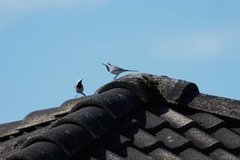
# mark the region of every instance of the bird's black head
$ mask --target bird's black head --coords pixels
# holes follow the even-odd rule
[[[83,79],[79,80],[78,80],[75,86],[75,87],[80,88],[78,87],[82,86],[82,81]]]
[[[76,86],[77,88],[81,88],[83,85],[82,84],[82,80],[84,79],[82,79],[78,81]]]
[[[103,63],[103,66],[104,64],[107,69],[109,72],[109,65],[112,65],[109,63],[105,63],[107,64]]]

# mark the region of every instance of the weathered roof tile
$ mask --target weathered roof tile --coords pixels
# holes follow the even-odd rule
[[[152,135],[141,129],[139,129],[136,127],[134,128],[129,128],[129,130],[126,130],[124,135],[125,136],[130,139],[132,139],[133,143],[136,147],[136,148],[140,148],[141,150],[145,150],[145,151],[153,148],[154,147],[159,146],[160,144],[160,142],[158,142],[157,138]]]
[[[102,137],[102,143],[109,149],[115,150],[115,149],[117,150],[123,146],[130,143],[131,140],[128,138],[116,132],[112,131],[109,132]]]
[[[84,147],[92,141],[93,139],[89,133],[83,128],[75,124],[63,124],[48,130],[47,132],[41,133],[27,140],[23,147],[26,148],[30,145],[41,141],[47,141],[52,143],[56,145],[64,152],[68,155],[75,154],[80,149]]]
[[[93,107],[89,106],[81,109],[66,116],[58,120],[53,124],[52,125],[53,128],[60,125],[65,124],[76,124],[84,128],[94,137],[99,137],[109,130],[109,128],[113,126],[114,124],[114,120],[103,110],[97,107]]]
[[[223,126],[224,122],[223,120],[211,114],[207,113],[197,113],[190,117],[194,120],[201,126],[208,131],[211,132]]]
[[[156,138],[157,137],[159,141],[163,142],[166,146],[170,148],[170,149],[177,150],[181,149],[182,150],[186,148],[187,147],[189,147],[190,141],[188,139],[177,133],[172,130],[165,128],[163,129],[159,132],[156,134]]]
[[[141,100],[137,95],[132,92],[131,92],[128,90],[119,88],[115,88],[107,91],[100,94],[96,95],[90,99],[88,99],[81,101],[75,105],[71,112],[73,112],[82,108],[82,107],[89,106],[94,106],[99,107],[103,109],[114,118],[117,119],[121,117],[127,113],[132,109],[143,104]]]
[[[11,154],[17,151],[22,148],[22,147],[26,141],[32,137],[33,137],[39,134],[39,133],[43,133],[47,131],[49,127],[47,126],[48,127],[44,127],[29,133],[25,133],[21,135],[17,136],[7,140],[7,141],[1,143],[0,146],[0,160],[4,159],[5,158]]]
[[[236,151],[240,152],[240,135],[237,134],[230,130],[226,128],[222,128],[218,129],[215,133],[214,131],[213,136],[224,144],[224,146],[225,146],[230,149]]]
[[[203,94],[201,94],[197,96],[188,104],[188,107],[196,109],[210,113],[214,113],[215,114],[233,118],[239,120],[240,120],[240,101],[230,99],[214,96]]]
[[[50,142],[45,141],[41,141],[33,144],[25,148],[20,151],[17,152],[9,159],[14,160],[41,160],[45,159],[60,160],[64,160],[68,158],[68,156],[63,152],[62,151],[58,146]]]
[[[21,121],[17,121],[8,123],[2,124],[0,124],[0,143],[2,138],[3,139],[5,137],[17,134],[20,132],[17,128],[21,123]]]
[[[181,130],[186,130],[195,125],[195,122],[191,119],[176,111],[168,107],[163,105],[164,106],[153,106],[155,107],[150,110],[158,114],[159,114],[160,117],[170,123],[170,125],[176,129]]]
[[[33,126],[40,125],[46,123],[48,123],[57,119],[56,118],[54,115],[54,113],[58,112],[56,108],[51,108],[49,109],[42,110],[36,111],[35,111],[29,114],[22,120],[22,124],[17,127],[17,129],[21,130],[32,127]]]
[[[153,160],[155,159],[150,156],[138,150],[131,147],[127,147],[126,152],[127,150],[127,157],[123,157],[130,160],[136,159],[137,160]]]
[[[210,154],[211,159],[212,158],[218,160],[239,160],[239,157],[237,157],[234,155],[225,150],[221,149],[218,149],[214,151]]]
[[[151,156],[155,159],[166,160],[181,160],[183,159],[174,154],[162,148],[158,148],[154,150],[150,153],[148,154]]]
[[[195,146],[202,150],[209,151],[221,146],[220,142],[218,141],[217,140],[206,133],[197,128],[192,128],[190,129],[184,133],[185,136],[194,143]]]
[[[190,148],[187,149],[180,153],[180,157],[184,159],[185,160],[194,160],[192,159],[197,160],[211,160],[211,158],[204,154],[194,149]]]
[[[139,125],[147,131],[151,133],[155,133],[161,129],[169,125],[167,121],[156,115],[150,112],[145,110],[145,109],[141,107],[137,107],[139,108],[135,109],[131,115],[131,116],[139,122]]]

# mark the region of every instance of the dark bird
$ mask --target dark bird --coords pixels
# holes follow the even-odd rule
[[[84,96],[86,96],[83,91],[84,91],[84,88],[82,82],[83,79],[79,80],[78,80],[75,86],[76,91],[77,93],[75,97],[77,97],[79,93]]]
[[[139,72],[136,70],[129,70],[121,68],[117,66],[113,65],[109,63],[105,63],[107,64],[103,63],[103,65],[105,65],[108,71],[116,76],[114,78],[115,80],[120,73],[128,71],[133,72]]]

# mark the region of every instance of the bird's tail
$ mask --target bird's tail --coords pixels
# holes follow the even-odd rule
[[[124,71],[133,72],[140,72],[137,70],[126,70]]]

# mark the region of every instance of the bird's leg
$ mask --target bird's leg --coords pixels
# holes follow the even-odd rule
[[[87,96],[82,92],[81,94],[84,96]]]
[[[75,96],[76,98],[78,96],[78,92]]]
[[[114,81],[116,79],[119,74],[118,74],[114,77]]]

